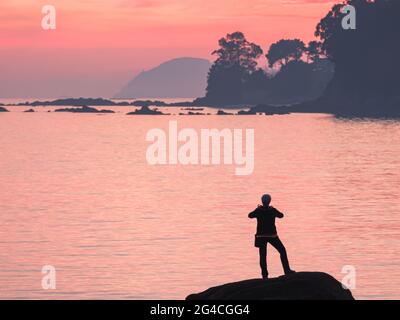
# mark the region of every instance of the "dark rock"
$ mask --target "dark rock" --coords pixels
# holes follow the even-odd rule
[[[191,107],[187,107],[189,108],[184,108],[181,110],[190,111],[204,111],[204,108],[199,108]]]
[[[162,101],[156,100],[135,100],[137,101],[133,101],[130,105],[136,106],[139,107],[147,107],[154,106],[161,107],[168,106],[168,104]]]
[[[82,106],[81,108],[68,108],[56,109],[55,112],[64,112],[81,113],[114,113],[114,111],[110,110],[99,110],[95,108],[86,106]]]
[[[193,105],[193,101],[189,101],[177,102],[167,103],[163,101],[157,100],[136,100],[127,104],[129,105],[135,106],[137,107],[141,107],[145,106],[150,107],[150,106],[163,107],[171,106],[175,107],[184,106],[189,106]]]
[[[193,116],[200,115],[206,115],[204,113],[198,112],[194,112],[190,111],[186,114],[189,115]]]
[[[253,108],[248,109],[250,110],[242,110],[238,111],[237,115],[257,115],[257,112],[253,110]]]
[[[289,114],[296,111],[295,109],[289,106],[277,106],[265,105],[261,104],[250,108],[249,110],[240,110],[237,115],[255,115],[259,114],[264,115],[282,115]]]
[[[276,106],[262,105],[258,105],[253,108],[253,109],[255,112],[267,115],[281,115],[290,114],[291,110],[291,108],[287,106]]]
[[[266,280],[260,279],[247,280],[211,288],[201,293],[189,295],[186,299],[189,300],[354,300],[350,290],[343,288],[341,283],[331,276],[325,273],[317,272],[301,272]]]
[[[129,115],[168,115],[166,114],[165,114],[160,111],[157,110],[159,109],[151,109],[147,106],[143,106],[142,108],[126,114]]]
[[[207,114],[198,112],[190,112],[190,111],[187,113],[179,113],[179,115],[184,116],[194,116],[209,115],[211,114]]]
[[[219,111],[218,109],[217,115],[234,115],[231,113],[225,112],[225,111],[220,109]]]
[[[0,107],[0,112],[9,112],[6,108],[2,107]]]
[[[28,109],[28,110],[23,111],[26,113],[32,113],[36,111],[32,109]]]

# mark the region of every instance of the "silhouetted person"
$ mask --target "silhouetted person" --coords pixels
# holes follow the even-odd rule
[[[296,272],[290,269],[289,262],[287,256],[286,250],[278,236],[275,224],[275,218],[284,218],[284,215],[276,209],[270,205],[271,199],[270,195],[267,194],[262,196],[262,201],[263,205],[258,206],[255,210],[248,215],[250,219],[257,218],[257,233],[255,236],[255,247],[259,248],[260,264],[263,278],[268,278],[267,261],[267,244],[269,243],[279,252],[285,275]]]

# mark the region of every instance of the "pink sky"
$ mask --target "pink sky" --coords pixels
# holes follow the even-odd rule
[[[168,59],[185,56],[201,57],[211,59],[210,52],[217,47],[217,40],[228,32],[243,31],[249,40],[255,42],[265,49],[273,42],[283,38],[300,38],[306,41],[312,39],[315,26],[319,20],[329,9],[334,1],[312,0],[100,0],[1,0],[0,7],[0,69],[2,74],[0,86],[0,97],[49,97],[72,96],[111,96],[139,71],[153,67]],[[45,31],[41,29],[41,7],[46,4],[55,5],[57,12],[57,29],[53,31]]]

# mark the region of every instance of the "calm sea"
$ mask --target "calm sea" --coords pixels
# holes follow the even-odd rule
[[[0,113],[0,298],[133,299],[179,299],[212,286],[259,276],[257,250],[252,246],[256,223],[247,218],[247,214],[256,207],[262,194],[269,191],[273,196],[273,204],[287,216],[277,222],[279,234],[286,246],[292,266],[296,271],[321,271],[329,273],[341,281],[343,266],[350,265],[356,269],[356,288],[352,290],[356,298],[377,299],[400,299],[400,123],[392,121],[360,121],[339,120],[323,114],[297,114],[281,116],[163,116],[126,116],[125,112],[132,108],[112,108],[121,112],[105,115],[85,114],[47,113],[48,108],[38,108],[36,113],[22,113],[27,107],[9,107],[11,113]],[[145,157],[148,144],[145,139],[148,130],[156,128],[168,129],[168,120],[178,120],[178,128],[255,128],[255,170],[251,176],[234,176],[234,166],[149,166]],[[42,289],[42,268],[45,264],[56,267],[56,290]],[[282,271],[277,253],[269,249],[270,276],[279,276]]]

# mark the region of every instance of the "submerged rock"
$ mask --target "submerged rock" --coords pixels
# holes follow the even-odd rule
[[[341,283],[331,276],[325,273],[319,272],[301,272],[266,280],[260,279],[254,279],[231,283],[211,288],[201,293],[189,295],[186,299],[189,300],[354,300],[352,294],[349,289],[344,289]]]
[[[83,106],[79,108],[67,108],[57,109],[53,112],[64,112],[81,113],[114,113],[114,111],[110,110],[99,110],[95,108],[86,106]]]

